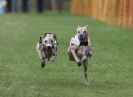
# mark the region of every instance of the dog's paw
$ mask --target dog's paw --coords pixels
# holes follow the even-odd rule
[[[77,62],[76,62],[79,67],[83,64],[79,61]]]
[[[44,68],[45,66],[45,61],[42,61],[41,64],[41,68]]]
[[[86,86],[90,86],[90,82],[86,80],[84,82]]]
[[[88,78],[85,77],[84,82],[84,83],[86,86],[90,86],[90,80],[89,82]]]
[[[85,56],[91,58],[92,56],[92,52],[91,51],[89,52],[85,52]]]
[[[90,50],[89,54],[89,58],[93,57],[92,56],[92,52]]]

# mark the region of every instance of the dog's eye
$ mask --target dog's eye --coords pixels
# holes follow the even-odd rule
[[[47,43],[47,40],[43,41],[46,43]]]
[[[85,33],[86,33],[86,31],[82,32]]]
[[[52,43],[55,41],[51,40],[51,44]]]
[[[80,33],[80,31],[77,32]]]

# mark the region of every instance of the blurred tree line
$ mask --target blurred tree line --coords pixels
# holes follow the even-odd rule
[[[68,11],[70,6],[70,0],[6,0],[7,3],[6,8],[7,12],[17,12],[21,11],[24,12],[28,12],[32,10],[37,10],[37,12],[41,12],[40,13],[45,11],[46,10],[60,12],[64,11]]]

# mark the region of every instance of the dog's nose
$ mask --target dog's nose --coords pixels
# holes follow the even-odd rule
[[[80,36],[81,37],[83,37],[82,33]]]
[[[48,49],[51,49],[53,47],[51,46],[47,46]]]
[[[81,40],[83,37],[82,33],[79,37]]]

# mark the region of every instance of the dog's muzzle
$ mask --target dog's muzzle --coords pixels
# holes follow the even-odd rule
[[[80,46],[87,46],[88,44],[88,38],[86,34],[80,34],[78,37],[80,42]]]
[[[52,46],[46,46],[47,51],[48,50],[51,50],[52,48]]]
[[[47,46],[48,49],[52,49],[52,46]]]
[[[45,44],[46,47],[52,47],[52,45],[48,43],[49,44]]]
[[[79,34],[79,39],[80,41],[85,42],[87,41],[87,36],[83,34],[81,34],[80,36]]]
[[[47,58],[51,57],[53,53],[52,48],[52,46],[45,46],[45,49],[44,50],[46,58]]]

